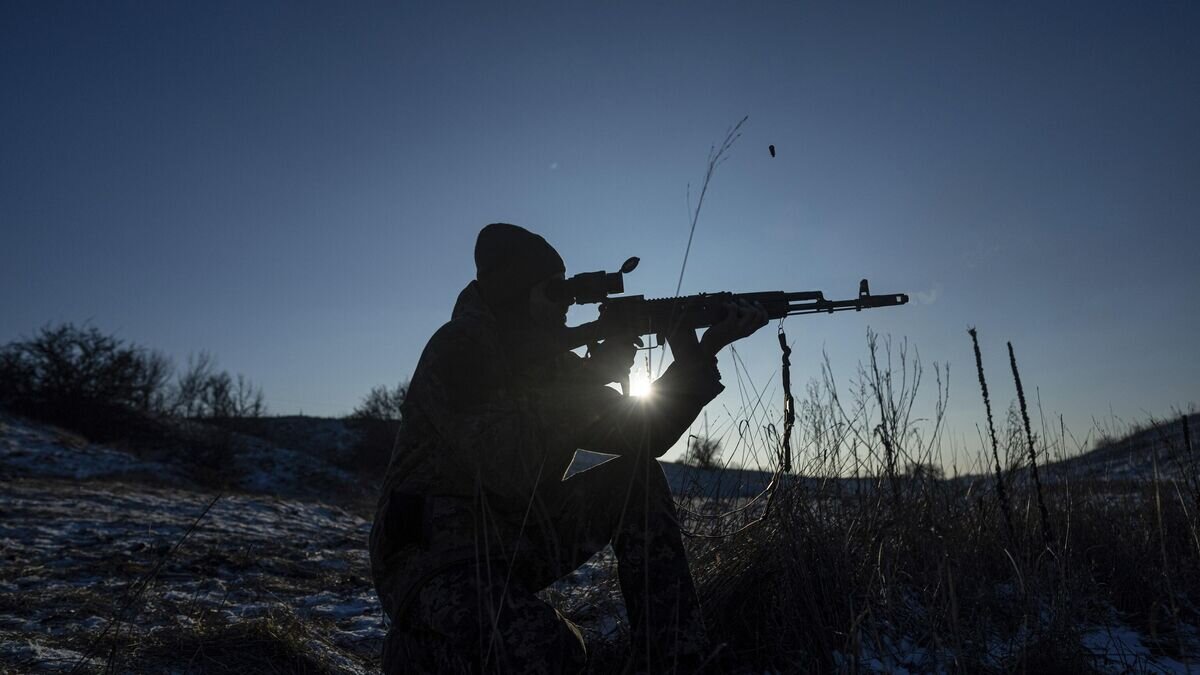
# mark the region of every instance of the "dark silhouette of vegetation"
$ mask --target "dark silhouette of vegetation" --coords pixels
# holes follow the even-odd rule
[[[920,481],[939,481],[945,479],[945,472],[941,465],[930,462],[914,462],[909,463],[906,467],[903,475],[910,479]]]
[[[16,413],[71,429],[97,441],[151,437],[161,432],[161,416],[204,417],[256,417],[266,413],[263,392],[243,376],[216,370],[214,358],[204,353],[189,362],[189,366],[172,384],[173,364],[165,355],[110,335],[94,327],[69,323],[43,327],[31,337],[0,346],[0,404]]]
[[[690,445],[685,455],[685,462],[704,469],[711,469],[720,468],[721,447],[718,439],[700,436],[692,436]]]
[[[1036,492],[1038,506],[1041,517],[1042,534],[1046,546],[1051,547],[1054,542],[1054,537],[1049,515],[1045,500],[1043,488],[1038,469],[1036,441],[1032,432],[1023,388],[1012,344],[1007,342],[1011,367],[1018,395],[1022,419],[1029,450],[1029,465]]]
[[[1192,634],[1200,585],[1200,546],[1196,545],[1197,513],[1189,489],[1182,418],[1160,434],[1146,433],[1120,441],[1120,467],[1147,453],[1154,470],[1112,474],[1103,460],[1091,470],[1071,461],[1045,463],[1042,458],[1067,453],[1068,432],[1034,435],[1019,399],[982,442],[968,474],[942,479],[933,467],[945,466],[937,431],[945,404],[937,403],[931,416],[906,414],[918,382],[919,364],[893,363],[882,340],[879,359],[865,361],[845,397],[830,369],[799,407],[797,435],[806,451],[798,455],[798,480],[781,479],[770,511],[755,527],[740,527],[765,501],[708,505],[706,494],[686,497],[689,530],[730,535],[692,539],[693,566],[710,636],[746,672],[856,672],[869,669],[921,672],[1098,672],[1125,657],[1122,645],[1096,649],[1096,638],[1119,630],[1147,636],[1165,653],[1193,658]],[[773,434],[745,434],[748,456],[763,455],[779,442]],[[1013,505],[1011,534],[998,513],[1002,496]],[[889,465],[898,460],[901,491],[889,491]],[[1003,477],[1005,491],[994,490],[997,473]],[[877,430],[886,418],[887,437]],[[708,514],[727,510],[720,520]]]
[[[98,440],[114,439],[124,429],[143,426],[148,417],[165,406],[171,363],[165,356],[103,333],[93,326],[78,327],[68,323],[54,327],[43,327],[33,337],[11,342],[0,349],[0,403],[14,412],[76,430]]]
[[[83,402],[102,402],[125,405],[138,410],[149,411],[161,407],[165,388],[171,372],[170,361],[164,356],[102,333],[95,327],[77,327],[69,323],[55,327],[44,327],[32,338],[11,342],[0,349],[0,399],[9,405],[55,410]]]
[[[378,385],[372,388],[348,417],[348,425],[360,433],[359,440],[343,459],[343,467],[375,482],[381,477],[387,468],[397,436],[402,415],[401,408],[407,394],[409,382],[403,381],[390,388],[386,385]]]
[[[351,414],[350,418],[385,421],[399,421],[401,417],[401,407],[407,394],[408,382],[403,382],[390,389],[385,385],[379,385],[372,388]]]
[[[266,411],[262,389],[254,385],[240,373],[235,377],[224,371],[217,371],[215,359],[205,351],[196,356],[189,358],[188,367],[178,378],[170,399],[171,411],[186,418],[232,418],[261,417]]]
[[[359,434],[357,442],[342,456],[335,461],[336,465],[355,474],[367,483],[377,487],[380,483],[390,461],[395,444],[400,424],[398,420],[367,418],[351,418],[346,421],[348,427]]]
[[[1004,479],[1004,471],[1001,465],[989,391],[984,373],[977,332],[975,328],[970,328],[968,332],[972,340],[978,378],[985,407],[988,433],[994,464],[994,486],[1006,528],[1006,532],[1011,540],[1014,534],[1012,510],[1005,488]]]

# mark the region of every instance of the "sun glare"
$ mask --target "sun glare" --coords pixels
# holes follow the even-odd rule
[[[636,378],[632,378],[630,384],[630,396],[639,397],[645,397],[650,395],[652,391],[651,383],[648,377],[640,377]]]

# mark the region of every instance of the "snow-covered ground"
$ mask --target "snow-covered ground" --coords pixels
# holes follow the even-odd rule
[[[211,477],[206,481],[197,476],[197,467],[166,452],[146,453],[150,458],[120,449],[91,443],[69,432],[0,413],[0,478],[38,477],[82,480],[101,479],[132,481],[181,487],[197,487],[214,482]],[[299,450],[275,445],[254,436],[229,433],[227,441],[234,449],[218,468],[222,481],[231,489],[242,493],[265,494],[309,500],[331,494],[355,491],[357,479],[307,448]],[[195,423],[179,422],[182,432]],[[316,420],[338,425],[339,420]]]
[[[180,467],[157,461],[140,459],[128,453],[91,443],[73,434],[0,413],[0,479],[10,479],[14,477],[39,477],[73,479],[77,480],[110,477],[152,476],[165,483],[184,483],[184,477]]]
[[[71,434],[14,417],[0,416],[0,555],[0,671],[72,670],[90,651],[92,671],[116,657],[118,673],[186,666],[196,653],[180,653],[176,663],[157,654],[150,666],[137,655],[166,637],[219,629],[242,622],[267,619],[295,626],[306,657],[335,671],[371,672],[386,630],[369,577],[366,544],[370,524],[356,515],[325,504],[274,498],[271,494],[301,494],[314,483],[349,479],[310,455],[245,439],[228,473],[233,494],[219,494],[198,488],[184,463],[142,459],[120,449],[91,444]],[[151,580],[134,599],[139,582]]]
[[[184,468],[167,461],[140,458],[117,448],[90,444],[68,433],[0,414],[0,668],[0,672],[67,672],[82,664],[81,672],[201,672],[230,655],[221,653],[222,640],[233,641],[232,653],[253,649],[295,660],[329,673],[375,673],[386,626],[370,580],[366,548],[370,522],[349,511],[310,499],[280,498],[276,494],[304,494],[302,484],[313,477],[334,481],[342,479],[311,452],[292,452],[261,442],[238,461],[234,491],[220,495],[195,483]],[[591,643],[619,644],[627,630],[608,550],[542,595],[581,623]],[[1149,641],[1115,617],[1104,625],[1081,627],[1082,647],[1094,654],[1098,672],[1200,673],[1200,663],[1149,648]],[[843,656],[841,666],[865,672],[946,672],[954,657],[896,629],[883,639],[864,640],[861,653]],[[986,650],[1004,658],[1007,648],[1000,642]]]
[[[1084,478],[1114,481],[1137,481],[1150,479],[1157,474],[1162,479],[1178,479],[1183,476],[1192,476],[1197,472],[1200,462],[1195,455],[1196,448],[1189,450],[1180,421],[1176,419],[1158,423],[1147,428],[1135,430],[1123,437],[1109,440],[1088,452],[1047,465],[1048,481],[1079,480]],[[1193,436],[1195,432],[1195,418],[1193,417]]]
[[[5,561],[0,578],[0,662],[21,670],[72,668],[111,621],[107,635],[132,644],[167,629],[189,630],[199,622],[226,624],[274,613],[294,614],[308,625],[315,645],[330,651],[321,661],[337,655],[348,672],[367,671],[386,631],[369,577],[365,546],[369,523],[331,506],[243,496],[222,496],[181,546],[172,550],[214,496],[176,489],[106,484],[68,484],[56,481],[18,480],[8,484],[0,497],[0,543]],[[152,584],[120,615],[132,588],[165,559]],[[107,644],[98,654],[101,664],[108,656]],[[124,663],[121,669],[139,670],[135,663]]]
[[[70,484],[16,479],[0,494],[0,544],[5,558],[0,583],[0,660],[22,670],[72,668],[106,627],[108,637],[145,638],[166,628],[190,629],[199,621],[230,623],[276,611],[291,611],[310,625],[318,644],[329,645],[343,653],[347,672],[366,670],[384,635],[378,604],[368,577],[365,541],[370,524],[329,506],[242,496],[222,496],[178,549],[173,549],[214,497],[189,491],[108,484]],[[137,601],[127,600],[131,590],[163,560],[163,565]],[[100,650],[101,663],[108,650]]]
[[[334,506],[249,494],[264,475],[284,482],[302,479],[305,462],[288,455],[265,457],[266,447],[244,459],[248,480],[237,483],[240,494],[219,494],[187,487],[188,479],[178,467],[139,459],[120,450],[86,443],[67,433],[11,417],[0,417],[0,666],[0,672],[70,671],[83,661],[83,672],[97,672],[111,665],[118,672],[202,672],[203,658],[214,645],[181,636],[219,633],[222,629],[256,621],[288,626],[295,636],[285,647],[329,672],[375,672],[386,625],[370,579],[367,553],[369,521]],[[609,566],[592,564],[547,592],[562,606],[579,597],[578,589],[592,587]],[[619,632],[616,622],[595,621],[588,627],[592,637],[613,637]],[[276,476],[273,467],[298,465],[302,468]],[[162,644],[182,644],[184,649],[163,651]],[[140,581],[152,579],[135,599]],[[263,486],[274,492],[274,480]]]

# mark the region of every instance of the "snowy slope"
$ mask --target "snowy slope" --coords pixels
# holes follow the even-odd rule
[[[347,511],[313,500],[279,499],[272,494],[312,491],[314,481],[338,481],[343,477],[313,454],[248,443],[230,474],[243,476],[232,484],[235,493],[200,489],[181,467],[142,459],[120,449],[92,444],[63,431],[0,414],[0,606],[0,672],[67,672],[83,661],[85,672],[200,672],[237,626],[254,631],[251,643],[274,655],[322,672],[349,673],[375,672],[386,626],[370,578],[366,544],[371,523]],[[546,592],[563,606],[585,600],[577,590],[609,572],[599,559]],[[611,620],[588,625],[591,637],[613,637],[619,631]],[[134,591],[146,579],[145,591],[135,597]]]
[[[0,656],[0,672],[66,672],[82,662],[84,672],[198,672],[254,653],[316,672],[351,673],[375,672],[386,627],[369,576],[366,543],[370,525],[363,517],[312,498],[318,482],[346,479],[310,448],[286,451],[263,441],[244,446],[245,458],[232,468],[232,492],[218,493],[199,485],[180,465],[141,458],[117,448],[90,444],[68,433],[0,414]],[[542,594],[581,624],[593,646],[617,646],[627,632],[609,549],[571,576]],[[1150,650],[1145,639],[1115,616],[1109,622],[1081,627],[1083,646],[1094,653],[1097,672],[1196,673],[1199,665]],[[846,655],[844,664],[864,672],[941,672],[954,655],[900,632],[887,644],[864,644],[861,654]],[[751,493],[765,487],[769,474],[722,475],[679,465],[664,466],[676,490],[723,491],[726,484]],[[985,649],[999,662],[1014,645],[999,642]],[[280,498],[288,491],[305,498]],[[328,424],[333,438],[341,432]]]

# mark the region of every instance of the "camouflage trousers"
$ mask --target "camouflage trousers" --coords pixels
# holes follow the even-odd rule
[[[578,673],[586,667],[587,652],[581,633],[573,623],[534,594],[578,568],[605,545],[612,543],[617,559],[618,578],[631,625],[631,663],[635,672],[692,672],[702,660],[706,646],[702,619],[669,488],[658,461],[620,457],[545,487],[524,510],[483,506],[474,516],[477,549],[486,549],[492,563],[467,563],[433,575],[408,594],[401,608],[382,586],[379,592],[393,621],[383,649],[385,673]]]

